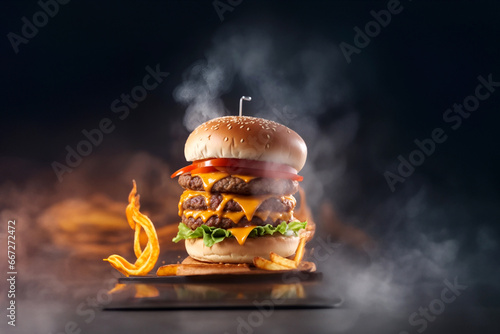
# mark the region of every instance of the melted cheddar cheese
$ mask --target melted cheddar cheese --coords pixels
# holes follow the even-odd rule
[[[201,173],[191,175],[193,176],[199,176],[202,181],[205,191],[209,192],[214,184],[218,181],[226,177],[231,176],[227,173],[223,172],[214,172],[210,173]]]
[[[210,199],[213,194],[209,192],[217,181],[230,176],[239,178],[247,183],[257,177],[242,175],[232,175],[222,172],[213,172],[211,173],[203,173],[193,174],[193,176],[198,176],[202,180],[204,191],[185,190],[181,196],[178,206],[179,216],[183,215],[188,218],[192,217],[193,219],[201,218],[205,224],[211,216],[216,216],[230,219],[237,224],[245,216],[249,222],[253,217],[257,217],[265,221],[270,218],[273,221],[279,220],[288,221],[292,218],[293,210],[286,212],[257,211],[261,204],[266,200],[277,196],[273,195],[249,196],[225,193],[221,193],[222,200],[215,210],[183,210],[183,204],[187,199],[199,196],[204,197],[206,206],[210,207]],[[249,234],[256,226],[247,226],[245,227],[237,227],[228,229],[236,239],[240,246],[244,244]],[[236,212],[228,211],[224,211],[226,204],[232,200],[239,204],[242,210]],[[289,196],[283,196],[280,198],[292,201],[294,208],[297,200],[291,195]]]
[[[209,192],[214,184],[218,181],[224,178],[231,176],[236,177],[241,179],[247,183],[251,181],[252,179],[256,178],[255,176],[237,175],[231,175],[227,173],[223,172],[214,172],[210,173],[201,173],[191,175],[193,176],[199,176],[202,181],[204,190],[208,192]]]
[[[202,191],[185,190],[181,196],[178,206],[179,212],[178,211],[179,216],[185,215],[187,218],[192,217],[195,219],[200,218],[202,219],[204,223],[212,216],[216,215],[222,218],[228,218],[237,223],[245,216],[249,222],[254,216],[260,218],[265,221],[269,218],[274,221],[280,219],[288,221],[291,217],[291,212],[282,212],[256,211],[265,200],[274,197],[273,195],[251,196],[238,195],[234,194],[221,193],[222,200],[215,210],[183,210],[183,204],[187,199],[199,196],[205,197],[204,198],[206,206],[209,207],[210,198],[213,194]],[[225,205],[231,200],[232,200],[239,204],[243,211],[231,212],[233,211],[224,211]],[[283,196],[283,198],[290,200],[295,204],[295,197],[291,196]]]
[[[239,244],[242,245],[244,244],[247,238],[250,233],[255,227],[256,226],[248,226],[246,227],[239,227],[228,229],[236,239]]]

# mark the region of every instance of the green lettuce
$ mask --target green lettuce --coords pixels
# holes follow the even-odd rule
[[[198,238],[203,238],[204,243],[208,248],[219,242],[223,241],[225,238],[232,237],[232,235],[230,231],[224,229],[206,226],[207,225],[202,225],[193,230],[183,223],[179,223],[178,230],[178,234],[171,240],[176,243],[182,240]],[[304,229],[306,226],[307,222],[293,221],[289,223],[283,222],[276,226],[275,227],[269,224],[262,226],[257,226],[250,232],[249,237],[254,237],[268,235],[272,235],[276,233],[279,233],[283,235],[297,235],[299,230]]]

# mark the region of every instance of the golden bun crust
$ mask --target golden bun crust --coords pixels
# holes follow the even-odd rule
[[[303,168],[307,157],[307,148],[305,142],[296,132],[281,124],[260,118],[245,116],[226,116],[213,119],[198,126],[189,136],[185,145],[185,156],[187,161],[192,161],[210,158],[231,158],[264,161],[289,165],[299,171]]]
[[[191,258],[201,261],[215,263],[253,263],[254,257],[259,256],[268,259],[271,251],[281,256],[286,257],[294,255],[299,243],[300,238],[295,236],[281,236],[264,236],[253,238],[248,238],[243,245],[239,245],[235,238],[227,238],[220,242],[215,244],[211,247],[205,246],[202,238],[192,239],[185,240],[185,245],[187,252]]]

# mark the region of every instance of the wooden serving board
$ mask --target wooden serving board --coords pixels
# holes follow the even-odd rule
[[[175,284],[205,284],[209,283],[218,284],[239,284],[272,283],[288,281],[288,277],[293,277],[293,283],[299,282],[316,282],[322,280],[322,273],[316,271],[316,267],[315,263],[303,261],[298,269],[282,270],[263,270],[249,264],[219,264],[200,262],[187,256],[181,263],[178,263],[175,272],[169,275],[158,275],[152,273],[146,276],[137,276],[123,277],[118,279],[118,283],[135,283],[158,284],[168,283]]]
[[[312,262],[303,261],[297,269],[285,270],[267,270],[261,269],[249,264],[234,264],[212,263],[201,262],[188,256],[182,262],[182,264],[187,266],[180,266],[177,270],[176,276],[208,275],[231,274],[271,274],[291,272],[316,272],[316,265]]]

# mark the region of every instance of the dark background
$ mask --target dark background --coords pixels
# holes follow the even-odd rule
[[[340,152],[325,150],[324,157],[313,155],[304,172],[306,190],[314,192],[315,186],[307,181],[307,175],[330,169],[334,153],[342,158],[345,170],[322,184],[322,200],[332,204],[338,215],[349,225],[365,231],[384,246],[381,252],[393,253],[406,248],[419,249],[431,259],[437,258],[415,235],[423,236],[432,245],[453,241],[453,258],[446,264],[449,269],[488,291],[498,292],[495,282],[498,272],[499,160],[498,135],[500,90],[495,92],[454,132],[442,120],[444,111],[474,92],[480,75],[500,82],[500,22],[500,4],[496,1],[400,1],[404,9],[358,54],[353,54],[350,65],[342,58],[335,62],[339,77],[349,88],[349,95],[339,104],[314,115],[317,131],[328,137],[341,115],[354,110],[359,123],[354,137]],[[2,1],[0,27],[2,33],[1,74],[0,179],[5,197],[11,197],[8,191],[31,192],[33,182],[56,192],[61,186],[51,167],[53,161],[64,162],[67,144],[73,147],[82,139],[81,130],[95,128],[104,116],[114,120],[117,128],[65,179],[82,178],[88,190],[74,189],[75,194],[104,193],[124,200],[131,180],[112,180],[113,173],[120,173],[132,152],[145,152],[168,164],[170,173],[184,165],[183,144],[190,132],[181,124],[186,106],[173,99],[173,92],[182,82],[185,71],[195,62],[205,57],[215,35],[222,29],[241,29],[251,27],[269,27],[274,39],[294,39],[296,45],[313,37],[337,46],[342,42],[353,44],[355,26],[362,27],[373,18],[369,11],[385,9],[388,1],[246,1],[224,13],[222,23],[211,1],[73,1],[59,7],[59,13],[26,44],[20,44],[18,55],[14,52],[7,37],[8,32],[20,33],[23,15],[30,19],[41,7],[34,1]],[[403,184],[398,183],[393,194],[383,176],[384,171],[396,172],[399,154],[406,156],[415,149],[414,140],[428,138],[435,127],[445,127],[448,138]],[[170,76],[121,122],[110,110],[111,102],[142,82],[147,64],[154,68],[157,63]],[[239,97],[248,93],[243,83],[237,82],[231,90],[221,96],[228,110],[236,110]],[[498,306],[494,298],[485,293],[476,297],[482,307]],[[4,198],[4,207],[16,213],[23,209]],[[252,101],[244,105],[249,115],[258,111]],[[307,132],[304,137],[310,149],[316,145]],[[315,213],[320,211],[321,202],[311,203]],[[114,156],[121,160],[116,166],[108,163]],[[99,170],[99,159],[107,160]],[[89,165],[94,166],[82,176]],[[121,192],[117,195],[114,183]]]
[[[154,91],[113,134],[153,152],[171,158],[165,146],[169,134],[154,130],[153,125],[172,121],[183,116],[183,108],[173,101],[171,92],[180,81],[183,72],[190,64],[203,57],[216,31],[224,24],[258,25],[263,22],[290,29],[290,34],[306,31],[338,44],[343,41],[353,45],[354,26],[362,26],[372,18],[368,11],[386,8],[387,2],[353,1],[300,2],[296,1],[254,1],[240,4],[233,12],[224,12],[225,19],[222,23],[211,3],[199,1],[95,2],[88,3],[72,2],[60,6],[60,12],[27,44],[21,44],[19,54],[15,54],[7,38],[2,43],[3,84],[2,115],[2,155],[24,157],[47,163],[63,157],[65,145],[79,142],[81,129],[95,127],[99,120],[110,113],[109,104],[123,92],[128,92],[142,80],[145,66],[158,64],[171,75],[158,90]],[[404,9],[359,55],[352,55],[352,64],[341,64],[354,91],[353,103],[362,117],[362,123],[378,120],[389,122],[392,140],[384,155],[393,156],[406,151],[414,138],[427,137],[431,129],[440,124],[443,111],[473,92],[477,75],[497,74],[499,50],[495,39],[499,31],[496,2],[418,2],[401,2]],[[497,113],[493,112],[497,94],[493,94],[463,126],[428,165],[446,162],[451,172],[457,167],[473,177],[484,173],[493,174],[496,169],[493,148]],[[2,1],[2,31],[20,33],[23,15],[30,18],[39,8],[36,2],[24,1]],[[473,187],[474,181],[469,177],[460,181]],[[227,104],[234,106],[238,103],[227,98]]]

